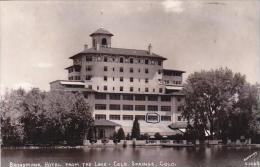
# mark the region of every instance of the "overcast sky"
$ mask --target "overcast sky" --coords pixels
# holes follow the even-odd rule
[[[69,57],[83,50],[83,44],[91,44],[89,35],[97,29],[103,27],[113,33],[112,47],[136,49],[147,49],[148,44],[152,42],[153,52],[169,59],[164,64],[165,68],[177,69],[186,71],[185,78],[192,72],[207,69],[222,67],[226,67],[246,75],[250,83],[260,82],[260,7],[260,1],[256,0],[222,0],[218,1],[196,0],[191,1],[167,0],[165,1],[86,1],[40,1],[0,2],[1,32],[0,36],[1,42],[0,58],[1,72],[0,79],[1,89],[6,87],[15,88],[22,86],[27,88],[33,86],[49,91],[49,82],[59,79],[67,79],[67,73],[64,69],[72,63]]]

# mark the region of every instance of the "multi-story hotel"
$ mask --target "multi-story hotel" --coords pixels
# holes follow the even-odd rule
[[[92,110],[98,137],[110,137],[113,133],[116,127],[122,127],[126,134],[131,132],[133,122],[136,117],[139,121],[141,134],[147,133],[153,136],[157,131],[162,135],[171,135],[176,132],[168,126],[183,120],[180,115],[180,106],[183,100],[183,95],[179,92],[182,88],[182,75],[184,71],[168,69],[163,69],[163,63],[167,59],[152,52],[152,48],[151,43],[146,50],[118,48],[112,48],[112,38],[113,34],[102,28],[89,35],[92,39],[92,45],[90,48],[86,44],[83,51],[70,57],[73,61],[72,65],[66,68],[68,71],[68,80],[57,80],[50,83],[51,90],[78,91],[83,92],[86,99]]]

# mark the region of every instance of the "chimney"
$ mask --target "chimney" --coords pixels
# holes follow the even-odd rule
[[[86,43],[84,46],[84,47],[85,52],[88,48],[88,45]]]
[[[148,46],[148,54],[150,54],[151,56],[152,52],[152,47],[151,42]]]

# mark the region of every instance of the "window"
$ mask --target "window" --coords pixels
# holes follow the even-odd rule
[[[104,81],[107,81],[107,76],[104,76]]]
[[[103,38],[102,40],[102,44],[103,46],[107,45],[107,41],[106,38]]]
[[[148,64],[149,60],[147,59],[145,59],[145,64]]]
[[[133,68],[131,66],[130,71],[130,73],[133,73]]]
[[[145,83],[148,83],[148,78],[145,78]]]
[[[106,104],[95,104],[95,109],[98,110],[106,110]]]
[[[145,101],[145,95],[135,95],[135,100],[138,101]],[[140,88],[139,87],[139,89],[140,89]]]
[[[135,119],[141,120],[145,120],[145,115],[135,115]]]
[[[74,80],[80,80],[82,78],[79,76],[74,76]]]
[[[133,92],[133,87],[130,87],[130,92]]]
[[[120,100],[120,94],[110,94],[109,97],[111,100]]]
[[[133,64],[133,58],[130,58],[130,63]]]
[[[108,87],[107,89],[107,86],[104,86],[104,91],[107,91]]]
[[[149,71],[146,67],[145,72],[145,73],[149,73]]]
[[[139,68],[138,70],[139,74],[141,71]]]
[[[95,120],[106,120],[106,115],[104,114],[96,114],[95,116]]]
[[[124,94],[126,95],[123,95],[123,100],[133,100],[133,95],[128,94]]]
[[[73,72],[73,68],[69,68],[68,71],[69,73]]]
[[[123,105],[123,110],[133,110],[133,105]]]
[[[146,87],[145,90],[145,92],[148,92],[149,90],[150,89]]]
[[[135,110],[138,111],[145,111],[145,105],[135,105]]]
[[[162,65],[162,61],[158,61],[158,65],[161,66]]]
[[[87,62],[92,61],[92,56],[86,56],[86,60]]]
[[[115,68],[113,66],[112,70],[115,71]]]
[[[106,99],[106,94],[98,93],[99,94],[95,94],[95,99]]]
[[[158,111],[158,106],[154,105],[148,105],[148,111]]]
[[[181,100],[180,96],[179,98],[178,96],[177,101],[180,102]]]
[[[177,119],[178,121],[182,121],[182,116],[178,116]]]
[[[120,105],[118,104],[110,104],[109,107],[110,110],[120,110]]]
[[[121,85],[120,87],[120,91],[123,91],[123,87]]]
[[[153,92],[155,92],[155,89],[153,89]]]
[[[147,120],[152,121],[158,121],[159,118],[158,115],[148,115],[147,118]]]
[[[91,89],[92,89],[92,85],[88,85],[88,88]]]
[[[161,70],[158,70],[158,74],[161,74]]]
[[[107,66],[104,66],[104,71],[108,71],[108,70]]]
[[[120,63],[123,63],[124,62],[124,58],[122,57],[120,57]]]
[[[139,93],[141,90],[139,87],[138,89]]]
[[[163,89],[161,88],[159,88],[159,93],[163,93]]]
[[[148,95],[148,101],[158,101],[158,96],[156,95]]]
[[[113,90],[115,90],[115,87],[113,87]]]
[[[181,105],[180,107],[179,105],[177,108],[177,111],[181,111],[182,109]]]
[[[109,119],[112,120],[120,120],[120,115],[109,115]]]
[[[107,62],[108,61],[107,57],[104,57],[104,62]]]
[[[133,77],[130,77],[130,82],[133,82]]]
[[[133,115],[123,115],[123,120],[133,120]]]
[[[69,76],[69,80],[73,80],[73,79],[72,75],[70,78]]]
[[[161,111],[171,111],[171,106],[161,106]]]
[[[92,76],[90,75],[86,75],[85,79],[86,77],[86,80],[91,80]]]
[[[171,116],[161,116],[161,121],[171,121]]]
[[[161,101],[171,101],[171,96],[161,96]]]
[[[97,86],[97,90],[99,90],[99,86]]]
[[[115,79],[113,76],[112,80],[114,81]]]
[[[92,71],[91,66],[86,66],[86,71],[91,71],[91,69]]]
[[[120,81],[123,82],[123,77],[120,77]]]
[[[120,67],[120,72],[123,72],[123,67]]]

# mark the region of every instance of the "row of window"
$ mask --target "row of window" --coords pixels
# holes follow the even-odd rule
[[[81,80],[81,77],[77,75],[73,76],[71,76],[67,79],[72,80]]]
[[[129,70],[130,73],[134,73],[134,68],[132,67],[130,67]],[[124,67],[119,67],[119,72],[124,72]],[[103,71],[107,72],[108,71],[108,67],[106,66],[105,65]],[[145,68],[144,71],[145,73],[149,73],[149,69],[147,68]],[[138,73],[141,73],[141,69],[139,67],[138,69]],[[115,71],[115,67],[114,68],[113,66],[112,71]],[[90,71],[92,70],[89,70],[89,67],[87,67],[86,70],[88,69],[88,71]],[[158,73],[161,74],[161,70],[159,70]]]
[[[120,86],[119,89],[120,92],[123,92],[124,91],[124,87],[122,86]],[[104,85],[106,86],[103,86],[103,90],[106,91],[108,90],[108,86]],[[134,92],[134,87],[130,87],[129,90],[130,92]],[[145,87],[144,91],[147,92],[149,92],[149,88],[147,87]],[[159,93],[163,93],[163,89],[161,88],[159,88]],[[138,88],[137,91],[140,92],[141,92],[141,88]],[[115,91],[116,91],[115,87],[112,87],[112,90]],[[101,87],[97,86],[97,90],[100,90],[100,88]],[[154,89],[156,88],[152,89],[152,93],[153,92],[157,91]],[[89,88],[92,89],[92,85],[89,85]]]
[[[145,117],[145,115],[122,115],[122,120],[134,120],[134,116],[136,120],[137,119],[141,121],[145,121],[147,118],[147,121],[152,120],[150,121],[158,120],[159,117],[150,115],[150,116]],[[105,120],[107,119],[105,114],[96,114],[95,116],[95,120]],[[113,115],[109,115],[109,120],[121,120],[121,116],[119,115],[111,114]],[[171,116],[160,116],[160,120],[163,121],[171,121]]]
[[[103,56],[105,57],[97,56],[92,56],[88,55],[87,57],[86,55],[86,60],[87,62],[94,61],[112,62],[123,63],[138,64],[155,65],[156,65],[162,66],[162,61],[160,60],[154,60],[138,58],[134,58],[118,57],[120,58],[116,57],[109,57]]]
[[[160,108],[156,105],[147,105],[149,106],[141,105],[131,105],[123,104],[125,105],[115,104],[110,104],[109,106],[109,110],[128,110],[133,111],[131,110],[140,111],[158,111],[158,108]],[[95,109],[98,110],[105,110],[107,109],[107,105],[105,104],[95,104]],[[161,106],[161,111],[171,111],[171,106]]]
[[[119,77],[119,81],[122,82],[124,81],[124,77]],[[130,77],[129,80],[130,82],[134,82],[134,78],[132,77]],[[145,83],[148,83],[150,81],[148,80],[150,79],[146,78],[144,79]],[[104,76],[104,81],[108,81],[108,77],[106,76]],[[112,77],[112,80],[115,81],[115,77]],[[139,77],[138,81],[141,82],[141,80]],[[87,77],[86,76],[86,78],[87,78]],[[90,79],[91,79],[91,78],[90,77]]]
[[[121,97],[121,94],[109,94],[109,99],[112,100],[129,100],[144,101],[148,100],[149,101],[158,101],[160,96],[160,101],[171,101],[171,96],[163,95],[164,96],[152,95],[148,95],[138,94],[134,95],[130,94],[123,94]],[[107,95],[104,93],[97,93],[99,94],[95,94],[95,99],[103,99],[103,100],[107,99]],[[182,98],[177,98],[178,101],[182,100],[180,99]]]
[[[181,81],[177,81],[173,80],[175,81],[164,80],[164,83],[167,84],[181,84]]]

